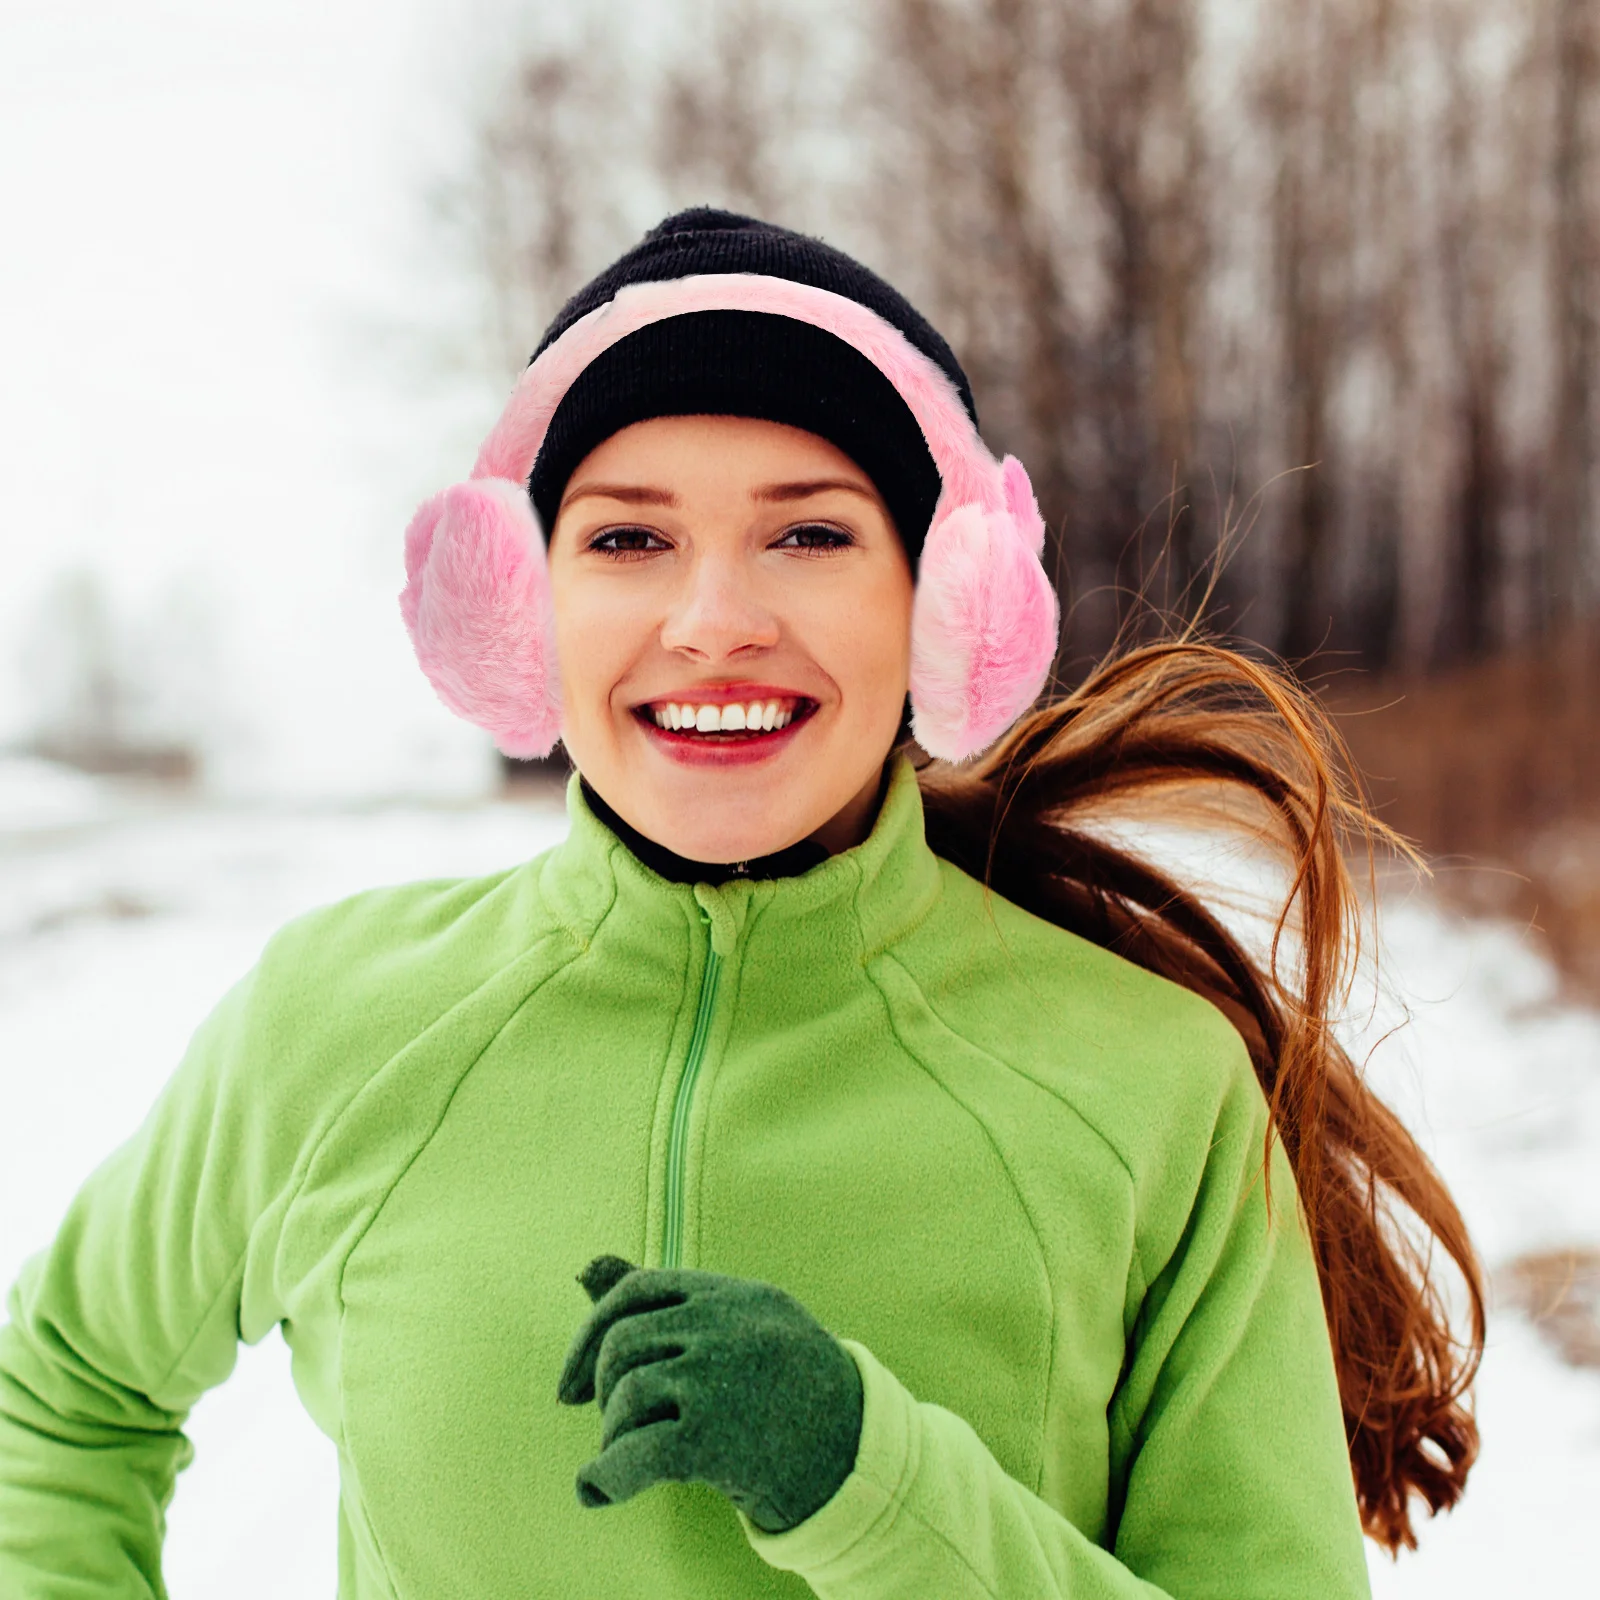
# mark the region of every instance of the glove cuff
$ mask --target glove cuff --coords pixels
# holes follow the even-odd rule
[[[921,1418],[917,1401],[865,1346],[847,1338],[838,1340],[855,1362],[862,1381],[863,1405],[861,1437],[854,1466],[832,1498],[803,1522],[782,1533],[766,1534],[741,1512],[737,1512],[752,1548],[771,1566],[808,1577],[836,1564],[886,1519],[892,1520],[915,1477],[921,1453]]]

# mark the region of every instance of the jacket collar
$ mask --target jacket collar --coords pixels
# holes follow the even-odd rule
[[[540,890],[553,915],[586,945],[608,917],[620,910],[636,928],[660,921],[663,931],[709,920],[713,942],[722,953],[759,924],[763,943],[770,936],[841,941],[858,960],[876,954],[921,920],[939,896],[939,866],[925,839],[923,812],[915,771],[906,755],[891,756],[884,797],[870,834],[862,843],[798,872],[761,879],[732,875],[722,883],[676,881],[651,867],[600,814],[576,772],[567,785],[568,837],[540,863]],[[673,864],[686,860],[663,851]]]

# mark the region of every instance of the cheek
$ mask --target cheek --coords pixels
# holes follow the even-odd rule
[[[850,719],[898,726],[909,681],[912,588],[909,574],[892,570],[863,573],[867,580],[854,585],[814,619],[811,634],[819,663],[838,684]]]
[[[568,738],[610,715],[610,693],[652,635],[653,619],[617,585],[577,572],[560,562],[552,562],[550,578],[555,622],[554,635],[562,682],[564,737]]]

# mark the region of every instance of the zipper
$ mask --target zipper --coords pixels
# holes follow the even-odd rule
[[[715,1001],[722,958],[708,938],[707,952],[694,1025],[683,1073],[676,1094],[669,1142],[662,1264],[663,1268],[675,1268],[681,1263],[686,1153],[690,1107],[694,1089],[706,1048]]]

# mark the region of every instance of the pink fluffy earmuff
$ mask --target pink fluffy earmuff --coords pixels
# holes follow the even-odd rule
[[[788,279],[742,273],[712,274],[630,285],[566,329],[525,371],[481,450],[471,476],[422,503],[406,531],[402,613],[425,675],[448,708],[489,732],[502,752],[519,759],[544,756],[560,736],[562,713],[543,536],[526,485],[557,405],[583,369],[611,345],[648,324],[695,311],[738,310],[787,316],[831,332],[867,357],[894,384],[921,428],[941,479],[941,494],[919,558],[912,621],[910,688],[914,738],[931,756],[959,762],[985,749],[1034,702],[1047,680],[1056,647],[1060,608],[1041,561],[1045,529],[1026,472],[1013,456],[998,462],[984,444],[948,376],[887,320],[855,300]]]

